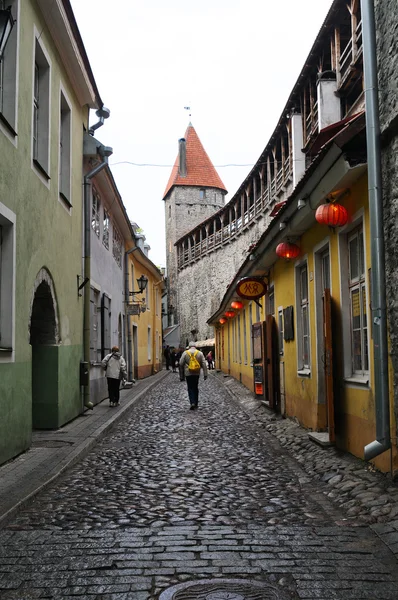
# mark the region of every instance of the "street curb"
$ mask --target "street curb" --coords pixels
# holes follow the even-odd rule
[[[37,487],[24,498],[0,516],[0,527],[2,527],[33,499],[36,495],[42,491],[68,469],[76,463],[87,454],[96,444],[102,435],[113,427],[137,402],[145,394],[155,387],[168,375],[168,370],[165,373],[159,374],[155,381],[151,382],[147,385],[132,398],[116,413],[107,421],[101,425],[85,440],[77,444],[66,458],[60,461],[60,466],[56,473],[40,483]],[[107,402],[106,398],[103,402]]]

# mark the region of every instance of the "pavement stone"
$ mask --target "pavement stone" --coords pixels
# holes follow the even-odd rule
[[[6,600],[37,598],[62,598],[157,600],[163,590],[178,583],[210,577],[252,579],[273,584],[291,599],[307,598],[330,599],[398,598],[397,539],[398,519],[371,513],[394,503],[396,485],[380,474],[367,471],[359,460],[334,455],[334,449],[317,447],[306,439],[306,431],[285,419],[277,419],[254,401],[246,389],[214,372],[200,387],[199,411],[189,411],[186,388],[175,374],[166,371],[153,377],[146,387],[124,392],[122,410],[95,407],[103,422],[85,430],[80,421],[90,423],[90,417],[80,418],[78,433],[67,431],[73,460],[66,463],[65,447],[44,447],[43,461],[59,460],[59,477],[54,479],[55,464],[45,473],[33,450],[24,454],[23,475],[29,472],[28,464],[32,457],[34,489],[25,503],[22,484],[17,511],[6,508],[0,528],[0,598]],[[353,495],[360,485],[371,495],[373,506]],[[13,491],[17,489],[17,466],[5,465],[5,481],[10,482],[10,472],[14,470]],[[346,504],[354,499],[360,513],[349,516]],[[90,448],[83,443],[89,431]],[[77,462],[79,440],[83,445]],[[54,432],[47,437],[42,438],[53,442]],[[337,475],[342,477],[335,483],[329,483]]]

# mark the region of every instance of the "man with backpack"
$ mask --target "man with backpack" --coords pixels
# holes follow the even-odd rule
[[[204,379],[206,381],[208,374],[206,361],[203,353],[197,350],[195,342],[191,341],[187,350],[183,352],[179,362],[180,366],[181,380],[186,379],[189,399],[190,403],[190,409],[194,410],[198,408],[198,399],[199,393],[198,386],[199,382],[200,370],[203,369]]]

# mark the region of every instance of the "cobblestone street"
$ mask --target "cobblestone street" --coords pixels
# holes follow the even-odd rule
[[[177,374],[171,372],[131,409],[87,456],[47,488],[0,530],[0,599],[27,600],[34,598],[128,600],[155,600],[168,587],[191,580],[220,578],[253,580],[271,585],[274,595],[269,592],[249,598],[332,599],[398,599],[398,560],[384,540],[348,507],[340,506],[329,497],[330,487],[327,482],[309,474],[304,465],[293,458],[268,428],[262,427],[230,395],[221,381],[214,374],[200,384],[199,410],[190,412],[185,383],[180,382]],[[242,595],[216,597],[241,600]],[[208,598],[204,594],[178,598]]]

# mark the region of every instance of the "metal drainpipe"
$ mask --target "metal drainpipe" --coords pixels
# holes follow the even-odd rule
[[[90,401],[90,291],[91,269],[91,204],[90,199],[91,179],[103,169],[108,163],[108,158],[112,153],[112,148],[101,146],[99,152],[104,161],[98,165],[84,176],[84,270],[84,276],[88,281],[85,287],[84,298],[84,325],[83,329],[84,361],[88,366],[88,385],[84,386],[84,407],[92,409],[94,404]]]
[[[385,255],[383,221],[382,186],[380,144],[380,132],[378,94],[375,18],[373,0],[361,0],[362,27],[363,37],[363,52],[365,87],[365,105],[367,148],[369,205],[370,217],[372,280],[372,319],[374,346],[374,361],[376,428],[376,440],[365,446],[364,451],[365,460],[370,460],[391,448],[388,367],[388,349],[385,270]]]
[[[132,360],[132,338],[131,333],[130,318],[126,311],[127,336],[128,348],[128,377],[130,381],[133,379]],[[128,261],[128,255],[137,250],[138,250],[138,246],[136,246],[125,252],[124,258],[125,264],[125,291],[126,305],[129,298],[129,284]]]

